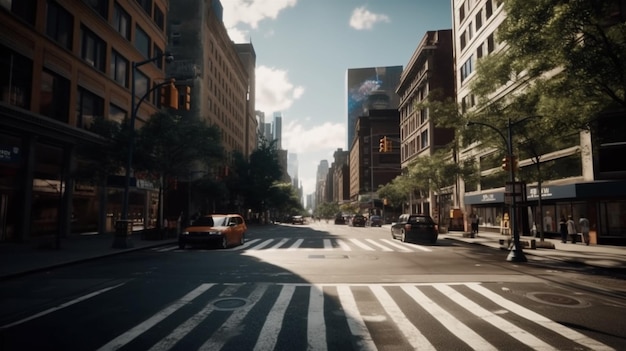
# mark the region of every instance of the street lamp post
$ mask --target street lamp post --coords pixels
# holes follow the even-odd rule
[[[510,207],[510,227],[512,227],[513,235],[513,245],[507,257],[507,261],[514,262],[526,262],[527,260],[525,256],[520,242],[520,238],[516,221],[516,198],[515,169],[514,164],[509,164],[509,182],[513,192]],[[510,161],[508,162],[513,162],[512,131],[512,125],[510,117],[507,121],[507,137],[498,129],[490,124],[479,122],[475,122],[471,121],[467,123],[467,126],[480,125],[488,127],[497,132],[504,141],[507,148],[507,157]],[[516,124],[530,118],[529,117],[514,123]]]
[[[129,205],[130,186],[131,172],[133,159],[135,132],[135,123],[137,112],[139,107],[146,97],[153,89],[148,90],[140,99],[137,103],[135,102],[136,96],[136,74],[137,68],[148,63],[156,61],[164,57],[168,63],[173,62],[173,56],[169,53],[165,53],[142,61],[131,63],[131,112],[129,124],[129,135],[128,148],[125,171],[125,177],[121,219],[116,222],[116,232],[115,239],[113,243],[113,248],[123,248],[132,247],[132,243],[129,236],[132,232],[132,220],[128,219]]]

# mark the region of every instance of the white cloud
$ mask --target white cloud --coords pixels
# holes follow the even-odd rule
[[[288,72],[284,70],[269,67],[260,65],[256,69],[256,109],[264,112],[270,114],[276,111],[282,111],[286,110],[292,105],[294,101],[300,98],[303,94],[305,89],[301,86],[296,86],[289,81]]]
[[[379,14],[373,13],[368,10],[364,7],[359,7],[353,10],[352,15],[349,22],[351,27],[358,30],[372,29],[375,24],[379,22],[391,22],[388,16],[384,14]]]
[[[244,31],[239,27],[242,24],[254,29],[258,28],[258,23],[266,19],[276,19],[279,13],[285,9],[296,5],[297,0],[220,0],[224,10],[223,15],[224,23],[232,40],[236,42],[242,42],[242,37],[237,37],[243,33],[248,34]]]

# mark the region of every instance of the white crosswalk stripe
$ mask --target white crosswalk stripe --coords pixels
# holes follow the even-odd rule
[[[402,349],[436,350],[441,348],[440,344],[456,343],[457,347],[478,350],[496,350],[514,347],[513,340],[533,350],[556,350],[561,348],[550,343],[575,343],[574,349],[613,350],[613,348],[517,304],[496,293],[479,283],[468,283],[329,284],[202,284],[181,298],[104,345],[99,350],[115,350],[124,347],[137,338],[153,343],[150,350],[156,351],[180,348],[186,337],[217,313],[223,316],[223,320],[200,336],[201,350],[218,350],[232,347],[231,342],[237,342],[239,336],[246,335],[252,344],[245,348],[257,350],[272,350],[286,347],[280,341],[281,336],[289,335],[288,343],[295,349],[320,350],[337,349],[336,342],[345,342],[359,350]],[[230,298],[237,298],[247,302],[238,308],[220,309],[215,302]],[[481,322],[489,324],[503,336],[493,338],[493,330],[489,331],[489,341],[479,334],[486,329],[478,327]],[[298,332],[296,328],[305,326],[286,318],[289,313],[301,320],[306,318],[306,331]],[[496,312],[480,305],[486,301],[500,307],[509,313]],[[253,312],[262,301],[269,311],[257,316]],[[434,323],[441,330],[433,334],[430,327],[420,328]],[[174,330],[163,330],[165,319]],[[414,312],[417,308],[423,311],[416,320]],[[388,333],[397,333],[397,337],[389,338]],[[463,314],[451,304],[467,312]],[[214,296],[209,301],[203,295]],[[206,302],[200,304],[195,301],[201,299]],[[547,337],[537,330],[545,330]],[[473,292],[466,297],[462,292]],[[376,328],[385,330],[382,335]],[[181,319],[181,324],[172,323]],[[257,322],[249,324],[244,320]]]
[[[290,251],[313,251],[317,250],[328,251],[351,251],[356,250],[411,253],[418,252],[432,252],[430,247],[388,239],[352,238],[334,238],[310,239],[307,244],[319,242],[313,246],[305,246],[305,239],[301,238],[261,239],[257,238],[248,240],[243,245],[230,248],[227,250],[244,251],[277,251],[281,250]],[[172,246],[166,246],[152,249],[152,251],[160,252],[177,251],[185,251],[178,248],[177,244]]]

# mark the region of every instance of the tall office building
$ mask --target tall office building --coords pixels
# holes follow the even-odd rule
[[[282,149],[282,116],[281,112],[274,112],[273,117],[272,133],[275,140],[277,140],[276,145],[277,149]]]
[[[402,66],[389,66],[387,67],[353,68],[347,70],[346,82],[347,96],[347,150],[351,147],[355,134],[356,121],[358,117],[366,114],[369,109],[398,109],[400,99],[396,92],[400,79],[403,70]]]
[[[288,153],[288,167],[287,169],[290,176],[292,180],[292,184],[295,190],[299,185],[299,176],[298,171],[299,167],[298,160],[298,155],[295,153]]]

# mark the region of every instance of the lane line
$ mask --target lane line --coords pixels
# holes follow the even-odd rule
[[[535,350],[547,351],[558,350],[545,342],[501,317],[485,309],[461,294],[456,290],[445,284],[434,284],[433,286],[451,300],[476,316],[504,332],[529,347]]]
[[[336,241],[341,248],[342,250],[347,251],[352,251],[352,248],[342,239],[336,239]]]
[[[148,319],[110,341],[97,350],[116,350],[124,346],[164,319],[208,290],[216,284],[211,283],[206,283],[201,285],[173,303]]]
[[[324,313],[324,295],[322,287],[316,285],[312,285],[310,291],[308,312],[307,325],[307,339],[308,351],[324,351],[328,348],[326,336],[326,327]]]
[[[545,328],[561,335],[570,340],[593,350],[599,350],[606,351],[615,349],[608,346],[574,330],[566,327],[539,314],[514,303],[478,284],[467,284],[467,286],[491,300],[491,301],[516,314]]]
[[[492,345],[473,330],[464,324],[429,298],[414,286],[403,286],[402,289],[417,303],[421,306],[436,319],[455,336],[472,348],[478,350],[484,351],[489,350],[497,351],[497,348]]]
[[[266,250],[267,251],[274,251],[278,249],[288,241],[290,239],[284,238],[277,243],[271,247]]]
[[[409,246],[400,244],[397,242],[387,239],[382,239],[380,240],[403,251],[408,252],[413,252],[415,251],[411,249],[412,247],[412,245],[409,249]]]
[[[266,316],[264,324],[260,332],[256,343],[253,349],[259,351],[272,350],[275,348],[278,336],[282,328],[285,313],[295,291],[296,287],[294,286],[283,286],[280,293],[268,315]]]
[[[350,330],[353,336],[355,336],[358,350],[377,350],[372,338],[359,310],[349,285],[339,285],[337,288],[338,295]]]
[[[94,297],[103,293],[112,290],[127,283],[120,283],[120,284],[102,289],[80,297],[57,306],[43,311],[15,322],[2,326],[0,326],[0,330],[7,329],[12,327],[38,318],[48,314],[52,313],[81,302]]]
[[[368,251],[375,251],[374,249],[360,242],[358,239],[350,238],[349,240],[355,244],[356,245]]]
[[[286,250],[291,251],[293,251],[300,247],[300,246],[303,242],[305,240],[301,238],[297,240]]]
[[[375,285],[370,287],[370,288],[385,310],[390,316],[398,328],[404,335],[407,340],[415,350],[437,350],[430,342],[416,327],[406,316],[404,313],[385,289],[379,285]]]
[[[173,330],[172,332],[150,348],[150,351],[154,351],[169,350],[184,337],[200,324],[203,321],[215,310],[214,300],[210,300],[200,311]],[[229,285],[217,296],[220,298],[233,296],[232,295],[237,291],[241,285]]]
[[[364,239],[367,241],[376,246],[380,247],[383,251],[388,251],[386,252],[393,251],[393,249],[391,249],[379,243],[372,239]]]
[[[241,250],[246,249],[251,246],[255,243],[261,240],[261,239],[256,238],[258,239],[253,239],[245,242],[244,245],[237,246],[232,249],[234,250]]]
[[[268,239],[255,246],[250,248],[250,250],[258,250],[263,248],[269,245],[273,242],[273,239]]]
[[[332,245],[332,243],[330,239],[323,239],[323,242],[324,250],[328,250],[326,251],[332,250],[334,249]]]

